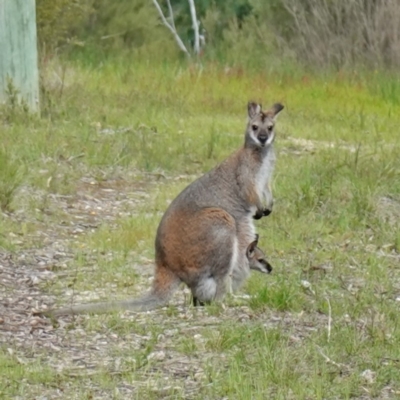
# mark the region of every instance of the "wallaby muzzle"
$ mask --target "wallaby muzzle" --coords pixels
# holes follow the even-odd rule
[[[268,140],[270,136],[270,132],[264,129],[260,129],[260,130],[257,138],[263,147],[265,144]]]
[[[268,274],[270,274],[271,273],[273,269],[271,265],[266,261],[263,262],[266,268]]]
[[[268,139],[268,135],[260,134],[258,137],[258,139],[261,144],[262,146],[263,144],[263,147]]]

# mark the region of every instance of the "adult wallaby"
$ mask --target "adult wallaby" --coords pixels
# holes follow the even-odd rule
[[[274,128],[276,116],[284,107],[278,103],[273,105],[269,110],[262,111],[262,105],[251,102],[248,105],[248,121],[246,129],[244,146],[230,156],[219,165],[189,185],[173,200],[163,216],[158,228],[155,240],[155,274],[152,287],[149,293],[141,298],[109,303],[98,303],[75,305],[50,312],[53,315],[108,312],[114,310],[150,310],[167,303],[181,282],[186,283],[192,292],[193,298],[200,302],[208,302],[222,299],[228,289],[227,281],[231,279],[232,290],[238,289],[251,272],[247,252],[248,246],[254,241],[255,231],[253,220],[269,214],[272,209],[273,201],[270,185],[275,159],[273,144],[275,136]]]

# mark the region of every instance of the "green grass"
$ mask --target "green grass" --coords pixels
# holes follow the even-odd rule
[[[277,123],[277,163],[274,183],[275,207],[271,216],[256,222],[261,245],[275,270],[268,276],[254,272],[243,291],[252,296],[248,299],[226,299],[225,307],[213,305],[202,310],[171,306],[154,314],[93,316],[75,320],[63,332],[66,344],[80,346],[78,338],[85,334],[89,342],[101,334],[108,345],[89,347],[91,355],[100,359],[90,371],[81,370],[78,378],[67,373],[57,373],[45,367],[50,351],[42,347],[34,361],[20,363],[4,349],[0,353],[0,393],[4,398],[15,396],[34,398],[42,390],[49,394],[55,388],[65,388],[72,398],[89,398],[106,392],[110,398],[124,398],[124,387],[134,387],[134,398],[255,399],[340,399],[399,395],[400,333],[398,319],[400,288],[399,252],[400,160],[397,132],[400,121],[400,87],[395,77],[374,74],[359,76],[309,76],[272,73],[244,74],[216,66],[155,65],[133,62],[109,62],[95,67],[67,61],[63,89],[51,77],[57,66],[55,61],[44,70],[45,91],[40,119],[6,106],[1,113],[0,139],[5,150],[0,181],[0,198],[5,198],[7,213],[0,214],[0,247],[16,253],[32,248],[39,248],[44,244],[33,234],[38,229],[60,231],[74,223],[69,211],[84,193],[98,197],[103,185],[131,195],[138,203],[113,221],[104,218],[100,226],[66,239],[74,255],[66,276],[41,287],[44,292],[55,294],[59,304],[66,304],[68,290],[77,295],[98,292],[104,298],[124,298],[135,295],[150,284],[141,277],[141,271],[151,272],[154,255],[153,243],[159,219],[171,200],[196,176],[209,169],[242,144],[248,99],[260,100],[266,106],[280,100],[286,106]],[[120,366],[113,368],[103,365],[100,349]],[[82,182],[82,177],[93,179],[93,194]],[[159,350],[165,352],[165,359],[148,357]],[[373,371],[373,379],[368,381],[362,375],[365,370]],[[66,207],[59,207],[56,198],[66,199]],[[196,382],[193,392],[186,381]],[[184,359],[175,370],[174,360]]]
[[[0,349],[0,369],[2,372],[2,384],[0,388],[0,398],[12,398],[18,394],[22,396],[29,397],[33,395],[39,395],[40,393],[46,385],[54,381],[55,377],[54,373],[50,368],[46,367],[42,360],[38,359],[34,360],[35,359],[21,361],[14,353],[7,352]]]

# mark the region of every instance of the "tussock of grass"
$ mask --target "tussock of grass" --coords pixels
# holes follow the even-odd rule
[[[31,396],[39,396],[44,387],[51,381],[56,378],[54,371],[50,368],[43,365],[40,359],[34,360],[27,360],[23,364],[12,351],[8,352],[4,349],[0,349],[0,369],[2,372],[2,384],[0,388],[0,396],[3,398],[12,398],[19,394]]]
[[[11,155],[0,147],[0,169],[1,173],[0,178],[0,209],[3,211],[10,211],[12,203],[17,190],[21,184],[22,180],[22,168],[18,161],[12,159]]]

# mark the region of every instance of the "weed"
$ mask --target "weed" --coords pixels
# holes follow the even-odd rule
[[[23,172],[22,174],[23,167],[19,162],[13,159],[9,151],[6,151],[1,148],[0,149],[0,207],[2,211],[10,211],[13,200],[17,190],[23,182]]]

